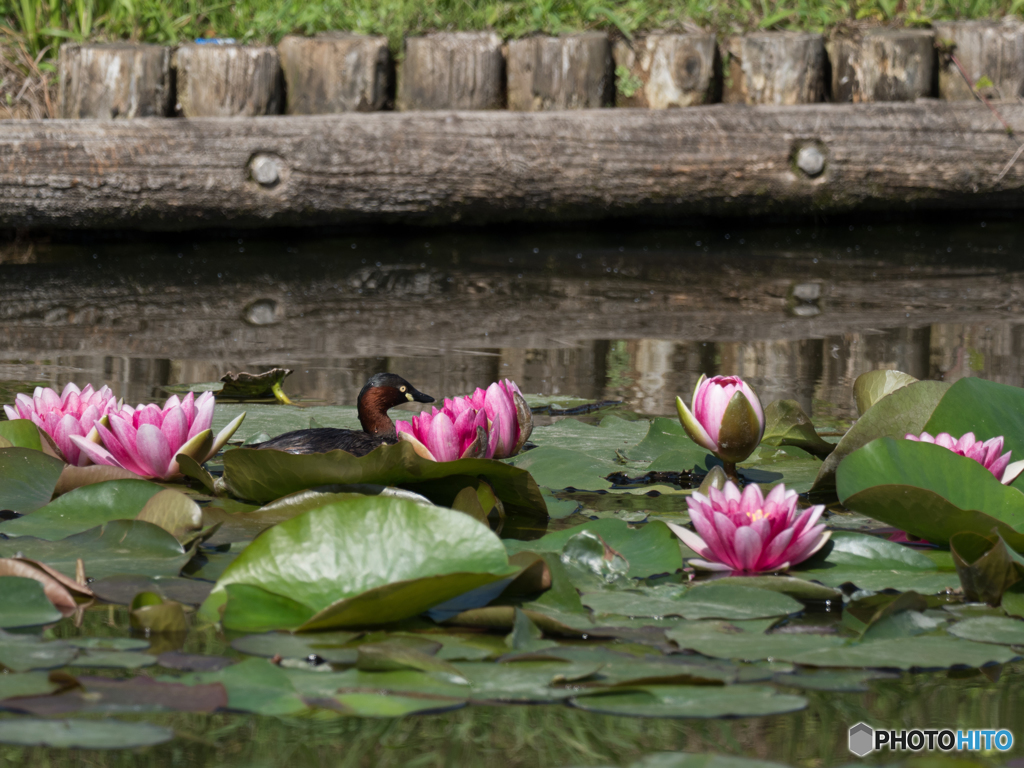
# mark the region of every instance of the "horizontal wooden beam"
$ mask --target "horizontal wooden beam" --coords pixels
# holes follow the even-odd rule
[[[924,102],[909,104],[808,105],[785,107],[718,105],[662,111],[611,109],[537,113],[481,112],[380,113],[258,118],[5,121],[0,124],[0,227],[171,230],[229,227],[578,221],[637,216],[662,218],[919,210],[1015,209],[1024,205],[1024,158],[1011,163],[1024,135],[1024,105],[1000,104],[999,111],[1019,135],[1011,137],[981,104]]]

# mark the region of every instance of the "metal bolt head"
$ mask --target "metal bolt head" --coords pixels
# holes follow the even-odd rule
[[[275,185],[279,182],[281,175],[281,168],[280,161],[276,156],[265,154],[257,154],[251,160],[249,165],[251,177],[261,186],[268,187]]]
[[[805,145],[798,150],[796,161],[797,166],[808,176],[813,178],[821,174],[824,169],[825,163],[825,157],[821,150],[815,145]]]

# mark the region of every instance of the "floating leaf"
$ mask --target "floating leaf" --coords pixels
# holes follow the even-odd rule
[[[88,650],[78,655],[71,663],[71,666],[80,667],[120,669],[135,669],[155,665],[157,660],[155,656],[135,651],[113,650]]]
[[[47,695],[61,688],[61,684],[51,680],[48,672],[42,671],[33,671],[29,672],[0,674],[0,700],[13,697]]]
[[[166,489],[149,499],[136,518],[155,524],[167,531],[180,540],[184,540],[191,534],[203,527],[203,517],[198,505],[186,495],[171,489]]]
[[[628,457],[635,461],[653,461],[671,452],[674,457],[676,471],[704,465],[706,459],[709,454],[707,450],[695,443],[688,435],[677,418],[658,417],[651,422],[647,435],[637,446],[627,452]]]
[[[835,488],[835,474],[840,462],[853,452],[880,437],[891,437],[902,438],[908,433],[919,434],[950,385],[943,382],[929,381],[920,381],[896,390],[876,403],[844,436],[821,466],[811,490],[817,493],[831,493]]]
[[[35,626],[59,621],[64,616],[47,597],[42,584],[37,579],[14,576],[0,576],[0,627],[5,628]]]
[[[233,640],[231,644],[235,650],[251,655],[271,658],[278,655],[284,658],[309,660],[318,658],[323,661],[344,664],[354,664],[358,655],[356,647],[346,647],[361,634],[357,632],[334,631],[297,635],[279,632],[249,635]]]
[[[48,504],[53,495],[56,484],[65,465],[63,462],[40,451],[29,448],[9,447],[0,449],[0,509],[26,513],[31,512]]]
[[[177,575],[190,556],[175,538],[159,527],[143,521],[116,520],[99,527],[53,542],[26,536],[8,541],[0,541],[0,557],[11,557],[18,553],[44,563],[68,575],[75,573],[77,560],[83,558],[88,576],[98,579],[114,574],[125,573],[153,576]]]
[[[78,649],[71,644],[61,641],[42,641],[38,636],[7,633],[0,630],[0,665],[14,672],[51,669],[67,665],[78,653]]]
[[[132,749],[157,745],[171,740],[174,736],[173,729],[142,722],[125,722],[111,719],[97,720],[59,720],[18,718],[0,721],[0,743],[24,746],[39,746],[64,749],[74,748],[85,749]]]
[[[512,631],[505,639],[506,646],[514,651],[531,652],[557,646],[555,642],[543,639],[543,632],[529,618],[523,611],[517,608],[515,611]]]
[[[566,448],[548,446],[536,448],[521,454],[509,460],[511,464],[531,474],[539,485],[555,490],[570,488],[590,490],[601,490],[611,487],[611,483],[606,479],[607,475],[622,469],[621,465],[612,460],[599,458]]]
[[[207,598],[214,585],[208,582],[176,577],[152,577],[128,574],[119,574],[96,580],[90,585],[96,597],[106,602],[128,605],[139,592],[154,592],[166,599],[190,605],[199,605]]]
[[[208,713],[226,707],[227,699],[224,687],[218,684],[198,685],[186,685],[178,682],[155,680],[143,674],[129,679],[113,679],[106,677],[81,676],[77,678],[78,686],[55,695],[8,700],[4,705],[9,709],[39,716],[57,716],[74,712],[102,714],[175,711]]]
[[[0,523],[0,533],[10,536],[30,536],[51,541],[55,541],[114,520],[133,520],[152,498],[163,491],[162,486],[143,480],[128,479],[107,481],[78,488],[59,497],[45,506],[20,518]]]
[[[771,403],[764,409],[765,427],[761,443],[774,446],[792,446],[800,448],[817,457],[823,459],[829,455],[836,447],[819,436],[811,420],[796,400],[779,400]]]
[[[965,619],[955,624],[949,628],[948,633],[964,639],[978,642],[1019,646],[1024,644],[1024,621],[1016,618],[990,616]]]
[[[961,531],[972,531],[983,536],[991,535],[994,527],[1013,548],[1024,549],[1024,493],[1013,487],[1004,486],[979,463],[935,444],[882,437],[847,457],[837,472],[837,491],[842,502],[850,508],[935,543],[946,544],[952,535]]]
[[[773,687],[745,685],[731,685],[719,688],[703,686],[639,686],[624,692],[602,692],[574,697],[570,702],[574,707],[604,714],[644,717],[701,718],[760,716],[797,711],[807,707],[807,700],[802,696],[778,693]]]
[[[916,378],[908,374],[893,370],[875,370],[859,375],[854,383],[853,392],[858,412],[862,416],[874,405],[884,397],[901,388],[917,382]]]
[[[1004,592],[1021,578],[1021,573],[1004,541],[998,536],[985,537],[973,532],[963,531],[950,537],[950,549],[966,599],[975,602],[984,602],[994,606],[999,605]]]
[[[179,681],[187,686],[222,686],[227,695],[224,706],[233,710],[273,716],[291,715],[308,708],[299,696],[287,673],[279,667],[264,659],[250,658],[213,672],[192,673],[166,680]]]
[[[614,415],[608,415],[602,421],[598,427],[573,419],[563,419],[550,426],[535,427],[529,440],[541,447],[560,448],[606,460],[614,461],[619,453],[628,453],[646,438],[651,425],[647,420],[635,421],[628,421]]]
[[[802,603],[782,594],[758,589],[752,587],[729,584],[722,580],[682,590],[675,598],[659,597],[649,593],[620,591],[585,594],[582,599],[583,603],[597,612],[633,616],[679,616],[689,619],[715,618],[737,620],[783,616],[803,610]]]
[[[42,439],[38,427],[30,419],[15,419],[11,420],[0,421],[0,437],[6,440],[9,444],[3,447],[15,447],[42,451]]]
[[[481,478],[486,480],[503,502],[508,514],[547,515],[544,501],[536,482],[526,471],[499,461],[487,459],[464,459],[448,462],[435,462],[418,457],[411,444],[404,441],[396,445],[385,445],[360,458],[339,450],[321,454],[297,455],[280,451],[242,448],[229,451],[224,455],[225,474],[232,489],[239,497],[265,502],[302,490],[326,485],[367,483],[402,487],[421,493],[436,503],[449,505],[461,490]]]
[[[143,481],[143,478],[129,471],[119,467],[103,465],[91,465],[84,467],[65,465],[54,490],[54,496],[61,496],[78,488],[112,480],[134,480]]]
[[[387,623],[410,617],[480,586],[520,572],[508,563],[508,556],[499,539],[486,527],[459,512],[394,498],[370,497],[331,504],[275,526],[250,544],[225,571],[204,611],[227,598],[223,621],[226,627],[241,629],[293,628],[320,629]],[[259,618],[262,612],[274,617],[269,623]]]

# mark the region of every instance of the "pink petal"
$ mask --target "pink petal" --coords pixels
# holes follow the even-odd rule
[[[212,392],[205,392],[195,402],[196,415],[190,426],[188,433],[188,439],[191,439],[201,432],[211,428],[215,403],[215,399]]]
[[[80,465],[80,450],[70,439],[71,435],[83,436],[87,433],[82,430],[78,420],[73,415],[69,414],[60,419],[51,435],[67,462],[74,466]]]
[[[143,424],[138,428],[137,435],[138,461],[143,466],[150,470],[146,472],[148,476],[165,479],[168,473],[168,468],[174,457],[166,437],[157,426],[150,424]]]
[[[438,413],[432,420],[426,444],[431,454],[436,457],[438,461],[451,461],[458,458],[459,452],[453,423],[446,413]]]
[[[100,436],[104,446],[114,460],[114,465],[127,469],[141,476],[150,474],[147,470],[138,460],[135,445],[135,429],[122,420],[118,419],[130,432],[123,433],[131,438],[130,445],[118,437],[117,433],[110,430],[100,423],[96,423],[95,428]],[[112,427],[118,417],[111,415],[110,420]],[[80,440],[73,440],[77,445],[82,446]],[[95,458],[89,453],[90,458],[95,462]]]
[[[108,451],[101,446],[81,436],[74,435],[69,438],[83,454],[87,455],[92,462],[99,465],[115,466],[134,471],[128,467],[124,466]]]
[[[178,449],[187,441],[189,428],[185,414],[180,406],[175,406],[165,412],[163,422],[159,427],[165,437],[172,455],[176,454]]]
[[[741,526],[736,531],[734,542],[735,561],[741,571],[753,572],[757,570],[757,565],[763,546],[760,536],[750,526]]]

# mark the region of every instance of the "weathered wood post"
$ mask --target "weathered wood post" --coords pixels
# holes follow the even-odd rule
[[[393,66],[386,37],[356,35],[340,33],[329,33],[310,38],[288,35],[279,43],[278,50],[285,83],[286,114],[327,114],[356,111],[365,112],[383,109],[393,96],[392,82]]]
[[[726,38],[723,42],[724,76],[723,101],[729,103],[787,105],[819,102],[825,98],[825,77],[826,55],[823,35],[800,32],[764,32]]]
[[[429,34],[423,37],[410,37],[405,40],[405,56],[399,75],[398,107],[403,110],[480,109],[500,109],[504,107],[504,77],[505,67],[501,38],[493,32],[453,32]]]
[[[59,116],[65,118],[125,119],[168,115],[172,104],[173,92],[170,65],[170,49],[166,46],[124,43],[79,45],[72,42],[60,46],[58,57],[59,95]]]
[[[828,47],[832,69],[832,100],[836,102],[907,101],[932,95],[936,56],[934,45],[934,34],[931,30],[917,29],[878,29],[853,37],[837,37],[829,42]]]
[[[630,43],[624,40],[615,42],[613,53],[617,79],[615,104],[619,107],[642,107],[660,109],[708,103],[716,100],[716,60],[718,55],[715,35],[710,33],[682,34],[664,34],[656,33]]]
[[[246,46],[230,44],[186,44],[179,48],[174,57],[177,75],[177,102],[184,117],[208,117],[253,116],[276,114],[281,111],[283,86],[277,50],[271,46]]]
[[[612,106],[614,99],[614,82],[611,47],[607,34],[595,32],[557,37],[534,37],[510,41],[508,48],[508,101],[510,110],[533,111],[594,108]]]
[[[938,84],[940,98],[950,101],[967,100],[975,98],[963,77],[944,50],[952,46],[952,51],[966,71],[972,85],[982,84],[978,89],[986,98],[994,100],[1014,100],[1024,95],[1024,26],[1018,20],[1007,18],[1001,22],[978,21],[936,22],[934,26],[940,61]]]

